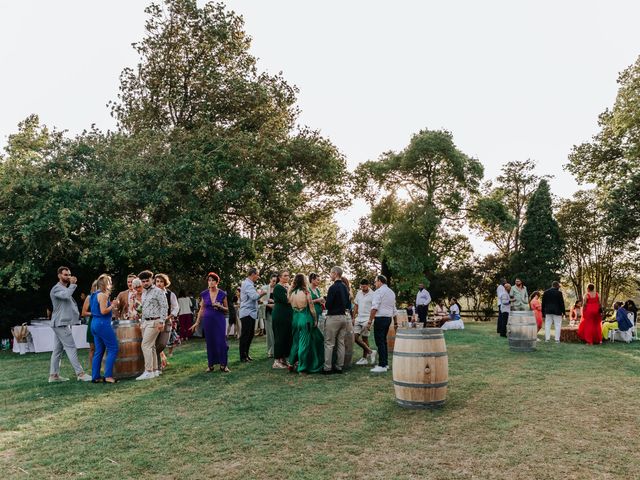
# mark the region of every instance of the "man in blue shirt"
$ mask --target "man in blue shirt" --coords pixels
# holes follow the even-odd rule
[[[258,314],[258,300],[266,293],[262,290],[256,290],[255,283],[259,277],[256,268],[251,267],[248,271],[247,278],[241,283],[239,316],[241,325],[241,331],[239,343],[240,358],[241,362],[248,362],[253,360],[248,353],[254,336],[255,324]]]

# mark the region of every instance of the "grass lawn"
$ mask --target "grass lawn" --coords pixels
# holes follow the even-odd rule
[[[113,386],[79,383],[47,384],[49,353],[21,356],[3,351],[0,355],[0,470],[2,478],[79,478],[112,479],[132,478],[313,479],[421,479],[541,479],[640,478],[639,431],[640,342],[590,347],[578,344],[539,343],[536,353],[510,354],[506,339],[497,337],[494,324],[469,324],[466,330],[445,332],[449,355],[449,393],[445,406],[435,411],[405,410],[395,404],[391,372],[377,376],[359,366],[340,376],[301,376],[270,368],[263,338],[257,338],[251,353],[258,361],[240,365],[236,341],[230,344],[230,374],[205,374],[206,360],[204,343],[197,340],[177,349],[169,368],[161,378],[145,382],[125,381]],[[73,376],[65,356],[62,375]]]

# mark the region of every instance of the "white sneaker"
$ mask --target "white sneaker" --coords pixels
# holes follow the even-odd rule
[[[150,379],[155,378],[155,376],[154,372],[144,371],[140,376],[135,379],[138,380],[146,380]]]
[[[153,372],[154,376],[155,377],[159,377],[162,373],[162,371],[160,370],[156,370]]]
[[[69,378],[58,376],[60,375],[55,375],[57,376],[50,376],[48,380],[49,384],[50,383],[64,382],[69,381]],[[92,377],[88,378],[91,379],[91,378]]]
[[[373,365],[375,364],[377,352],[378,351],[372,350],[371,354],[368,355],[368,359],[370,364]]]
[[[360,358],[356,363],[356,365],[368,365],[369,363],[367,359],[368,358]]]
[[[377,366],[370,370],[370,372],[375,373],[383,373],[387,372],[387,367]]]
[[[88,382],[92,380],[92,377],[89,375],[85,373],[82,374],[77,376],[77,380],[80,381]]]

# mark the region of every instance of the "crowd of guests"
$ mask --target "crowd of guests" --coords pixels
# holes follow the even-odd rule
[[[550,341],[552,324],[554,326],[556,343],[560,342],[562,326],[562,322],[566,317],[566,308],[563,294],[559,282],[554,281],[549,289],[543,292],[535,291],[529,296],[527,290],[521,279],[516,278],[513,286],[504,279],[500,281],[496,293],[498,301],[499,313],[497,325],[497,333],[503,337],[507,337],[507,325],[510,312],[515,311],[532,310],[535,316],[538,332],[542,327],[544,321],[545,328],[545,342]],[[579,338],[589,345],[600,344],[605,340],[610,339],[610,335],[619,332],[621,339],[628,342],[632,340],[631,331],[637,323],[637,308],[633,300],[629,299],[625,302],[615,302],[613,306],[613,313],[608,320],[605,316],[605,309],[593,284],[588,284],[586,294],[571,307],[569,315],[569,327],[577,327],[577,334]]]
[[[237,294],[236,319],[229,311],[234,302],[226,303],[226,293],[216,290],[220,278],[213,271],[207,275],[209,290],[202,293],[202,305],[194,328],[218,314],[215,326],[204,327],[209,365],[207,371],[211,371],[219,364],[221,371],[228,371],[227,358],[229,325],[235,325],[239,336],[240,362],[253,362],[250,350],[255,334],[265,334],[268,357],[273,358],[272,368],[302,373],[341,374],[345,366],[345,351],[353,341],[363,349],[363,356],[356,365],[374,365],[377,357],[378,363],[371,372],[380,373],[388,370],[387,332],[397,312],[394,292],[386,285],[387,279],[381,275],[375,279],[376,291],[371,290],[368,280],[362,280],[357,295],[353,296],[350,285],[341,268],[336,266],[330,270],[330,284],[324,297],[319,288],[321,280],[318,274],[312,273],[307,277],[300,273],[293,276],[286,270],[270,275],[266,284],[257,287],[258,273],[254,267],[250,269]],[[369,332],[373,325],[377,350],[372,350],[369,344]],[[217,294],[218,305],[209,300]]]
[[[58,281],[50,293],[52,305],[51,323],[54,334],[54,345],[50,367],[49,382],[68,381],[59,374],[62,351],[66,352],[79,380],[106,383],[117,383],[113,370],[119,348],[119,344],[112,326],[112,320],[140,322],[142,337],[141,348],[144,358],[145,370],[136,380],[146,380],[159,376],[168,363],[164,350],[168,347],[169,355],[180,340],[178,325],[181,315],[192,308],[191,300],[181,302],[169,288],[171,284],[168,275],[161,273],[155,275],[150,271],[146,270],[137,275],[131,273],[127,279],[128,289],[118,294],[115,300],[111,301],[112,279],[108,274],[100,275],[92,284],[90,295],[83,299],[82,314],[87,320],[87,341],[89,345],[89,362],[92,366],[92,375],[86,374],[78,359],[75,343],[71,334],[71,325],[75,324],[79,316],[78,306],[73,298],[77,285],[77,278],[71,275],[69,267],[59,267],[58,272]],[[106,353],[104,376],[101,371],[103,358]],[[185,322],[189,315],[183,314]]]
[[[68,381],[59,374],[62,351],[66,352],[79,380],[106,383],[117,383],[113,369],[120,348],[111,322],[139,322],[142,334],[141,349],[144,360],[144,372],[135,380],[149,380],[160,376],[167,363],[164,349],[171,351],[182,340],[199,331],[204,335],[207,353],[207,371],[219,370],[228,374],[228,335],[233,327],[239,337],[240,362],[252,362],[251,347],[255,334],[266,336],[267,354],[273,358],[273,368],[302,373],[341,374],[345,366],[346,347],[354,343],[362,348],[362,356],[355,364],[372,366],[371,372],[380,373],[388,371],[387,335],[392,322],[397,329],[396,297],[383,275],[377,276],[372,287],[367,279],[361,280],[355,297],[341,268],[336,266],[330,270],[330,284],[325,296],[320,291],[320,276],[314,273],[308,276],[297,274],[293,277],[285,270],[270,276],[267,284],[257,287],[258,271],[252,267],[232,300],[219,286],[220,278],[214,271],[206,275],[207,289],[200,293],[198,301],[182,292],[178,297],[169,288],[171,284],[168,275],[147,270],[127,276],[127,288],[112,301],[112,278],[105,273],[93,282],[90,294],[82,300],[82,314],[87,320],[87,340],[90,346],[91,375],[86,374],[79,361],[70,328],[80,315],[73,297],[78,282],[67,266],[58,268],[58,282],[50,292],[52,304],[52,324],[56,339],[51,360],[49,382]],[[451,307],[451,322],[459,321],[459,306],[454,298]],[[372,330],[377,350],[372,349],[369,342]]]
[[[87,340],[90,346],[91,376],[86,373],[79,362],[70,327],[79,317],[78,307],[72,297],[78,282],[67,267],[59,267],[58,282],[50,291],[52,306],[51,324],[54,332],[54,346],[51,358],[49,382],[68,381],[59,374],[62,351],[66,353],[78,379],[84,381],[116,383],[113,371],[119,347],[112,325],[112,320],[139,322],[142,334],[141,350],[144,357],[144,371],[136,380],[148,380],[160,376],[167,363],[166,348],[170,356],[175,346],[198,331],[204,336],[207,353],[207,373],[217,369],[228,374],[228,337],[233,327],[238,338],[240,362],[252,362],[251,347],[255,335],[266,335],[267,356],[273,359],[272,368],[301,373],[343,373],[346,347],[355,343],[363,350],[355,365],[371,365],[374,374],[388,371],[387,335],[393,320],[395,329],[399,325],[395,293],[390,289],[384,276],[378,274],[373,285],[366,279],[361,280],[355,296],[340,266],[330,270],[330,284],[325,296],[320,291],[321,278],[316,274],[291,276],[287,270],[270,275],[266,283],[257,287],[259,276],[255,268],[249,269],[246,277],[231,299],[219,286],[220,278],[214,271],[206,275],[207,288],[196,299],[182,292],[178,296],[169,289],[171,282],[168,275],[147,270],[127,276],[127,288],[111,302],[112,280],[108,274],[99,275],[82,305],[82,316],[87,318]],[[531,309],[535,317],[538,331],[545,325],[545,341],[550,341],[551,325],[555,327],[555,341],[560,342],[561,323],[565,317],[564,297],[557,281],[545,292],[535,291],[530,296],[521,279],[516,278],[513,286],[503,278],[496,291],[499,309],[497,333],[506,338],[510,312]],[[589,344],[598,344],[616,334],[628,342],[637,319],[637,308],[632,300],[614,303],[612,316],[607,320],[594,285],[590,284],[583,299],[576,302],[570,310],[570,325],[576,325],[578,337]],[[447,307],[443,299],[437,300],[430,316],[431,295],[421,283],[416,296],[415,311],[410,303],[407,308],[408,326],[440,326],[443,330],[464,329],[460,304],[452,297]],[[368,339],[372,330],[377,351],[372,348]],[[101,368],[105,354],[104,373]]]

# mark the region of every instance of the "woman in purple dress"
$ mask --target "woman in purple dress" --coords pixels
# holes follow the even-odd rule
[[[215,364],[219,364],[221,372],[230,372],[227,366],[228,346],[226,336],[226,330],[225,313],[228,312],[227,295],[223,290],[218,289],[220,278],[216,273],[211,272],[207,275],[208,289],[201,293],[201,303],[196,322],[189,330],[194,331],[202,321],[206,343],[208,362],[207,372],[213,372]]]

